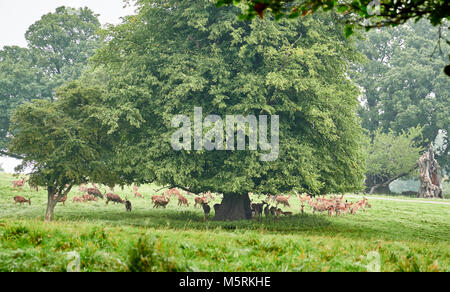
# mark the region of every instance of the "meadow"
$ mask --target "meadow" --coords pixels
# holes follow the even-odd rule
[[[65,205],[59,204],[55,211],[55,222],[43,223],[47,200],[46,190],[30,191],[27,183],[22,190],[14,190],[12,186],[13,175],[0,174],[0,271],[58,271],[77,270],[86,272],[95,271],[202,271],[213,272],[257,271],[261,272],[312,271],[450,271],[450,205],[402,201],[386,201],[368,197],[371,208],[356,214],[330,217],[326,214],[312,214],[308,206],[304,215],[300,215],[300,200],[295,197],[290,198],[291,207],[283,210],[295,212],[293,216],[276,219],[254,219],[246,221],[226,222],[204,221],[203,212],[200,208],[194,208],[194,196],[187,196],[191,206],[178,207],[176,198],[172,200],[166,209],[154,209],[149,198],[161,188],[153,185],[140,186],[139,191],[145,198],[134,198],[132,187],[118,188],[114,191],[123,198],[127,197],[133,204],[133,212],[126,212],[124,205],[110,203],[106,206],[105,201],[86,203],[72,203],[72,196],[79,195],[77,187],[71,193]],[[13,198],[17,195],[31,198],[31,205],[14,204]],[[357,201],[357,196],[349,194],[346,200]],[[259,202],[266,198],[253,196],[254,201]],[[210,206],[221,200],[219,195]],[[434,200],[440,202],[450,202],[450,200]]]

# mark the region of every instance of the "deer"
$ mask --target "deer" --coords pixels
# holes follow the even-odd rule
[[[166,198],[164,194],[162,196],[158,195],[155,195],[151,197],[151,201],[154,202],[157,200],[166,200]]]
[[[144,196],[138,192],[136,191],[135,190],[134,195],[135,199],[136,197],[143,198],[144,198]]]
[[[126,204],[125,203],[125,201],[120,198],[121,197],[115,194],[109,193],[106,194],[106,195],[107,201],[106,199],[106,204],[108,204],[110,200],[111,201],[114,203]]]
[[[65,195],[60,199],[57,201],[63,203],[64,207],[65,206],[65,202],[67,199],[67,195]],[[56,194],[53,196],[53,200],[56,201],[58,199],[58,195]]]
[[[97,198],[93,196],[88,194],[84,194],[82,198],[84,200],[82,201],[89,202],[93,201],[98,202],[98,198]]]
[[[19,187],[21,190],[24,185],[26,181],[26,180],[24,177],[20,180],[13,181],[13,188]]]
[[[261,217],[263,212],[264,206],[265,205],[267,204],[268,206],[267,202],[263,201],[263,202],[259,204],[253,203],[251,204],[251,208],[255,213],[255,217],[258,216],[256,217]]]
[[[94,187],[95,188],[89,188],[87,189],[87,193],[90,195],[92,195],[99,198],[104,199],[104,195],[102,194],[98,188]],[[95,185],[94,183],[93,185]]]
[[[28,200],[21,196],[15,196],[14,198],[15,204],[20,203],[22,206],[24,202],[25,203],[29,203],[27,204],[31,205],[31,198],[28,199]]]
[[[202,205],[202,203],[207,203],[207,197],[203,196],[205,197],[195,197],[194,200],[195,202],[194,207],[196,207],[198,205]]]
[[[207,203],[203,201],[201,204],[204,212],[204,221],[206,221],[209,217],[211,208],[210,207]]]
[[[80,202],[80,203],[84,202],[84,201],[83,197],[75,196],[72,198],[72,203]]]
[[[174,188],[173,188],[171,189],[170,189],[166,191],[165,192],[164,194],[169,197],[173,196],[174,195],[180,196],[181,194],[181,193],[178,189]]]
[[[288,202],[291,196],[290,194],[288,197],[282,196],[277,195],[275,198],[276,202],[276,206],[278,206],[278,204],[282,204],[286,207],[290,207],[290,206],[289,202]]]
[[[126,210],[127,212],[131,212],[132,210],[132,206],[130,201],[128,200],[126,200],[125,203]]]
[[[170,198],[160,197],[161,198],[157,198],[153,201],[154,203],[154,204],[153,208],[157,208],[161,206],[164,208],[166,208],[167,204],[170,202]]]
[[[178,194],[178,206],[180,206],[184,205],[189,206],[189,202],[188,202],[187,198],[186,198],[180,194],[179,196]]]

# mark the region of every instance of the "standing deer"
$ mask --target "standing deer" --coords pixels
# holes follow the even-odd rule
[[[65,206],[65,202],[67,199],[67,195],[65,195],[60,199],[57,201],[63,203],[64,207]],[[54,195],[53,199],[54,201],[57,200],[58,196],[59,195]]]
[[[21,190],[24,185],[26,180],[27,179],[23,178],[20,180],[13,181],[13,188],[20,187]]]
[[[202,205],[204,202],[206,205],[207,201],[207,197],[203,196],[205,197],[195,197],[194,200],[195,202],[194,207],[196,207],[198,205]]]
[[[275,199],[276,201],[276,205],[278,208],[278,204],[282,204],[286,207],[290,207],[290,206],[289,202],[288,202],[291,196],[290,194],[288,197],[282,196],[277,195]]]

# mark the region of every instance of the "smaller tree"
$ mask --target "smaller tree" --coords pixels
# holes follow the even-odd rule
[[[367,143],[366,151],[367,157],[366,184],[366,191],[371,194],[376,193],[390,193],[389,184],[398,179],[410,175],[417,167],[417,162],[421,152],[424,150],[422,146],[417,146],[422,136],[422,132],[423,128],[419,126],[397,135],[392,131],[384,133],[379,130],[375,131],[371,143]]]
[[[107,162],[111,160],[113,145],[112,136],[108,135],[108,128],[102,125],[101,121],[97,118],[99,110],[97,106],[102,92],[101,88],[92,86],[83,88],[80,82],[72,82],[58,91],[56,102],[51,102],[47,100],[35,100],[19,106],[13,115],[10,131],[13,135],[9,148],[11,152],[23,157],[23,162],[16,170],[32,169],[29,180],[32,185],[46,186],[48,193],[48,203],[44,221],[52,221],[54,216],[54,209],[58,201],[70,192],[73,186],[91,181],[111,185],[118,183],[119,177],[109,166]]]

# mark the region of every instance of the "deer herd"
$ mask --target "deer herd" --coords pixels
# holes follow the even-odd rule
[[[300,214],[304,216],[306,205],[310,208],[313,214],[325,212],[330,216],[338,216],[342,214],[350,214],[354,215],[360,210],[364,211],[372,206],[368,202],[367,198],[363,197],[363,199],[356,202],[352,202],[344,201],[344,195],[322,196],[313,197],[307,194],[297,194],[300,201]],[[258,203],[251,203],[252,218],[261,218],[264,213],[266,218],[280,218],[280,216],[292,216],[294,212],[288,211],[283,211],[279,206],[291,208],[290,202],[292,195],[287,196],[277,195],[267,195],[266,199]],[[72,203],[98,202],[99,199],[106,200],[106,205],[110,202],[124,204],[127,211],[131,212],[132,208],[131,202],[127,198],[124,200],[118,195],[113,193],[114,187],[109,187],[109,192],[102,193],[96,185],[93,183],[91,188],[86,185],[82,185],[78,187],[79,195],[72,198]],[[162,195],[154,195],[150,198],[154,208],[166,208],[172,198],[176,197],[178,206],[190,206],[189,200],[183,195],[181,191],[175,188],[167,189]],[[211,209],[209,203],[216,198],[210,191],[198,195],[188,192],[184,195],[190,196],[194,195],[194,208],[199,207],[203,208],[205,219],[209,217]],[[25,202],[31,205],[31,198],[27,199],[21,196],[14,196],[15,204],[20,203],[22,206]],[[21,180],[13,181],[13,188],[19,188],[22,190],[27,179],[23,178]],[[134,198],[145,198],[139,191],[138,186],[133,185]],[[67,199],[67,194],[57,201],[64,205]],[[214,208],[216,212],[220,205],[215,203]],[[38,188],[30,185],[30,189],[38,190]],[[57,200],[59,196],[55,195],[52,200]],[[250,200],[253,193],[248,193]]]

